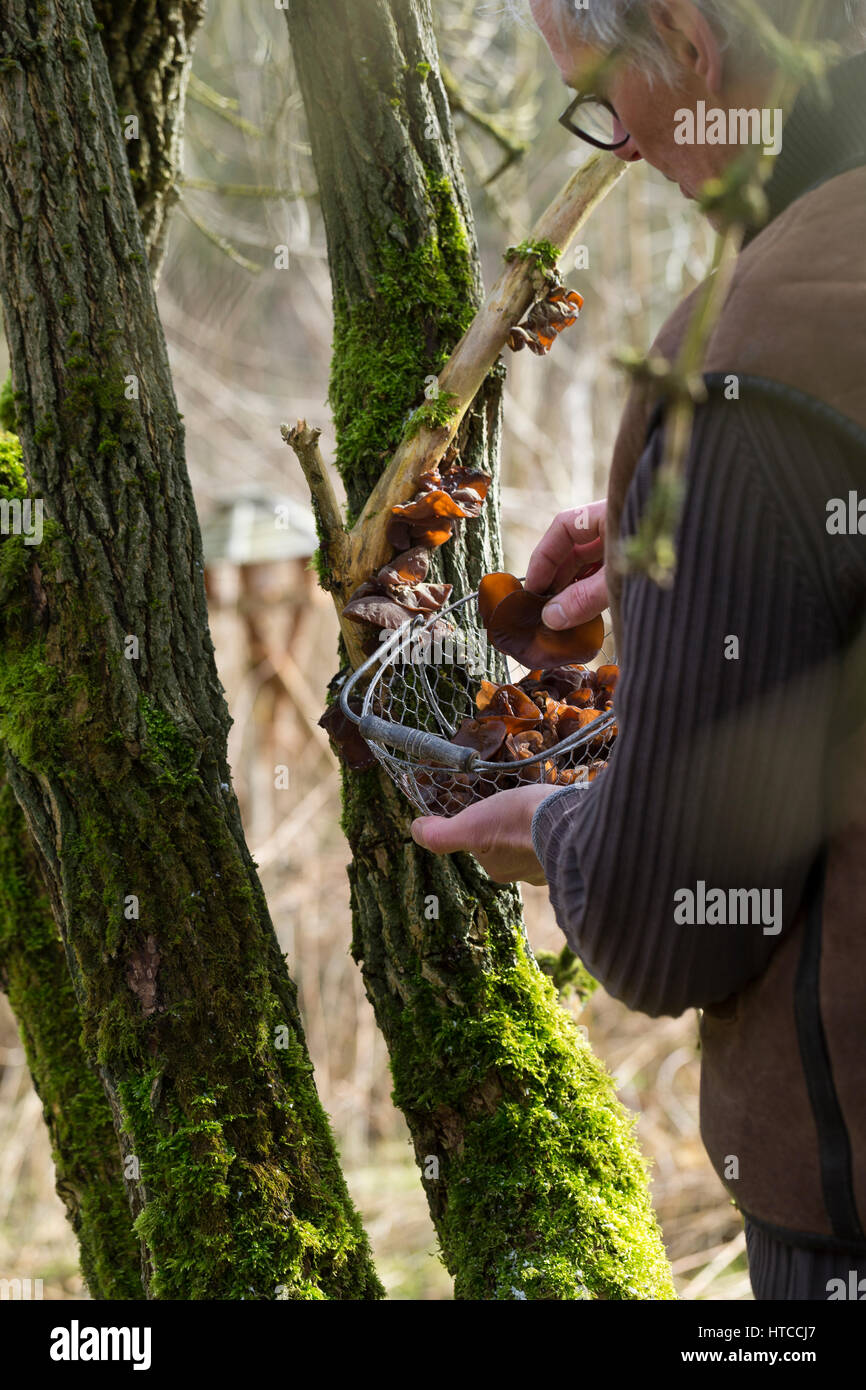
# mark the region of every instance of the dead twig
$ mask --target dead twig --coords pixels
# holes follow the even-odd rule
[[[495,120],[468,103],[462,94],[456,79],[449,69],[443,66],[441,70],[442,81],[446,91],[452,112],[459,112],[493,139],[504,152],[504,158],[500,163],[484,180],[484,186],[488,187],[500,177],[504,171],[524,156],[529,148],[528,142],[516,139]]]
[[[348,655],[353,666],[357,667],[364,658],[357,624],[342,621],[342,609],[355,585],[351,581],[352,566],[350,537],[344,526],[338,502],[319,447],[321,429],[308,426],[305,420],[300,420],[292,427],[285,423],[281,427],[281,435],[298,459],[310,492],[320,543],[318,571],[321,585],[332,593]]]

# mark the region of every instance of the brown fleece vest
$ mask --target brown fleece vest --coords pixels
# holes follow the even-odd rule
[[[807,904],[761,976],[736,997],[702,1013],[702,1135],[715,1169],[743,1212],[786,1241],[866,1251],[866,833],[866,734],[862,729],[838,755],[846,774],[845,804],[837,808],[825,859],[815,868]],[[866,431],[866,168],[861,167],[830,180],[795,201],[744,249],[706,355],[704,372],[770,380],[828,407]],[[612,563],[624,502],[642,451],[656,400],[650,388],[638,386],[629,397],[614,452],[608,492],[608,571],[614,629],[619,631],[621,582]],[[656,340],[654,352],[674,361],[698,290],[673,313]],[[748,409],[748,383],[741,380],[738,409]],[[864,658],[860,651],[860,710],[864,704]]]

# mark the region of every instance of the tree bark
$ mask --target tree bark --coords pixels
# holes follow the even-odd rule
[[[37,552],[12,534],[0,546],[7,600],[0,617],[0,726],[11,784],[38,846],[78,1000],[85,1054],[98,1067],[123,1140],[127,1189],[140,1237],[148,1296],[174,1298],[374,1298],[382,1295],[313,1082],[296,1000],[244,839],[225,755],[228,718],[208,632],[200,538],[184,458],[183,439],[104,51],[87,0],[31,6],[24,0],[7,0],[0,72],[0,281],[29,495],[45,503],[45,537]]]
[[[81,1046],[77,1006],[62,946],[42,888],[37,858],[19,807],[8,785],[0,783],[0,981],[19,1024],[28,1064],[50,1134],[57,1189],[79,1242],[82,1272],[91,1296],[97,1299],[142,1299],[140,1248],[132,1229],[132,1219],[123,1183],[117,1138],[101,1081],[86,1059]]]
[[[665,1298],[673,1293],[631,1121],[615,1097],[611,1079],[575,1031],[528,949],[516,889],[495,887],[469,855],[437,859],[417,849],[408,831],[413,812],[381,773],[372,772],[344,778],[344,825],[352,853],[353,950],[389,1048],[397,1102],[407,1119],[442,1252],[458,1297],[490,1299]],[[290,0],[287,18],[318,177],[332,279],[335,328],[330,398],[338,435],[337,463],[356,517],[397,444],[408,412],[423,400],[424,378],[439,371],[481,300],[481,283],[473,226],[433,36],[429,0]],[[499,566],[498,484],[494,484],[484,513],[435,554],[459,595],[475,587],[483,573]],[[498,472],[501,372],[493,372],[476,401],[461,440],[464,461]]]
[[[18,1023],[28,1062],[50,1134],[57,1189],[78,1239],[83,1277],[93,1298],[142,1298],[140,1246],[131,1229],[132,1217],[123,1186],[120,1151],[107,1098],[80,1045],[81,1022],[60,936],[53,921],[35,850],[0,762],[0,981]],[[154,283],[164,260],[168,213],[175,198],[180,165],[185,93],[195,35],[205,8],[199,0],[178,4],[126,0],[125,5],[94,5],[121,121],[134,114],[139,127],[125,147]],[[0,468],[0,496],[14,496],[11,478]]]
[[[164,256],[169,213],[178,196],[177,184],[180,176],[186,90],[191,65],[194,39],[205,13],[205,0],[111,0],[94,0],[93,9],[106,55],[128,159],[132,183],[154,280],[158,279]],[[133,134],[127,118],[136,117],[137,129]]]

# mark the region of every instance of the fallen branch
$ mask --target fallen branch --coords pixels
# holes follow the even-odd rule
[[[462,419],[505,346],[510,330],[519,322],[535,298],[539,288],[537,261],[531,256],[510,261],[438,377],[439,394],[449,393],[449,416],[447,424],[432,429],[422,424],[415,434],[404,437],[376,485],[349,535],[351,565],[348,578],[350,590],[385,563],[392,551],[385,534],[392,505],[407,502],[415,493],[420,475],[437,464],[454,437]],[[603,153],[593,157],[578,169],[540,218],[528,239],[530,243],[552,243],[562,255],[592,212],[628,167],[614,156]]]
[[[331,590],[339,614],[352,591],[390,559],[393,549],[385,534],[393,506],[406,502],[415,494],[421,474],[438,465],[479,390],[505,347],[509,335],[544,287],[543,257],[530,248],[554,248],[559,259],[594,210],[628,167],[612,154],[599,153],[577,170],[539,219],[525,245],[529,252],[512,257],[439,375],[436,400],[446,403],[446,422],[436,425],[410,420],[402,441],[369,497],[355,525],[347,532],[317,444],[320,432],[299,421],[293,430],[283,424],[281,432],[301,463],[316,511],[323,558],[322,586]],[[341,624],[350,662],[357,668],[363,657],[357,625],[347,621]]]

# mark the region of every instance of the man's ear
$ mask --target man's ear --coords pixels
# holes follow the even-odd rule
[[[702,79],[711,95],[720,97],[723,83],[724,60],[719,41],[709,21],[693,0],[652,0],[650,7],[650,18],[656,30],[670,51],[678,65]]]

